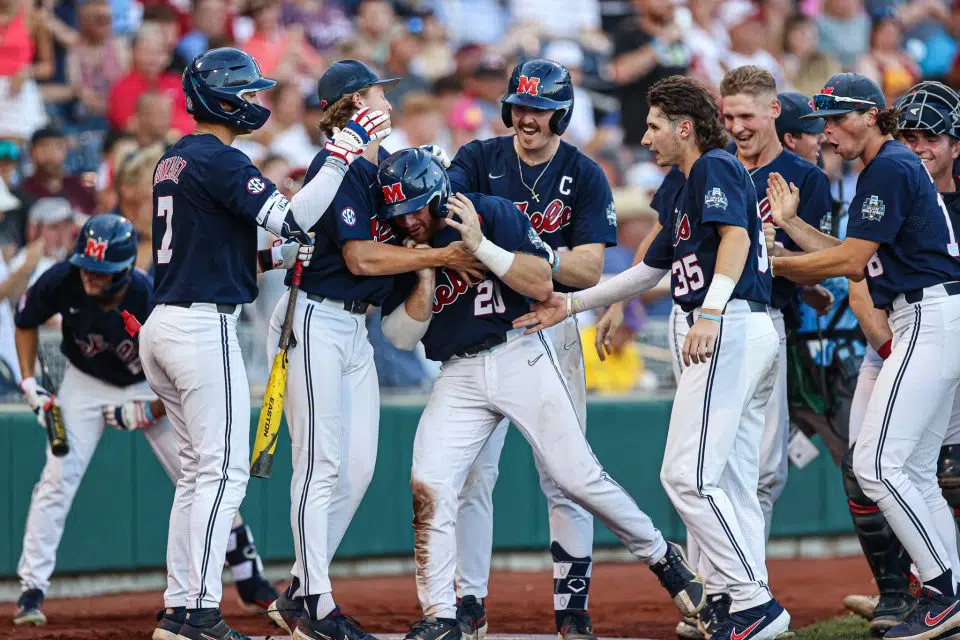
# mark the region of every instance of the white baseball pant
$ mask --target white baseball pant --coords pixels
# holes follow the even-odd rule
[[[195,303],[189,308],[160,304],[151,313],[140,332],[140,356],[144,371],[152,389],[163,402],[174,430],[182,475],[177,482],[169,524],[167,554],[168,585],[164,595],[165,607],[209,608],[218,607],[222,597],[221,571],[225,561],[230,532],[249,479],[249,457],[250,399],[248,382],[236,330],[240,306],[231,314],[219,313],[215,304]]]
[[[379,388],[372,347],[368,339],[364,315],[344,310],[343,303],[328,299],[317,303],[301,291],[296,302],[293,330],[296,346],[289,350],[284,410],[291,438],[293,473],[291,485],[291,522],[296,560],[291,573],[301,581],[297,597],[330,593],[329,565],[372,479],[377,455],[379,423]],[[267,340],[268,363],[276,355],[289,294],[284,294],[277,303],[270,324]]]
[[[757,491],[760,473],[760,447],[766,423],[766,407],[778,379],[778,333],[768,313],[750,311],[748,303],[732,299],[725,309],[715,352],[709,363],[686,366],[680,374],[676,396],[684,401],[674,402],[661,475],[662,483],[688,529],[688,537],[699,551],[698,566],[706,580],[708,593],[727,592],[732,596],[734,613],[770,601],[765,562],[765,521]],[[686,315],[679,311],[675,326],[682,319],[686,325]],[[683,341],[673,342],[681,348]]]
[[[425,616],[454,618],[456,614],[455,576],[457,556],[456,522],[460,495],[467,476],[479,452],[504,417],[515,424],[530,444],[535,458],[555,481],[564,495],[592,513],[620,538],[629,551],[650,565],[664,556],[667,548],[662,535],[624,489],[609,477],[593,454],[583,432],[572,397],[564,383],[553,346],[543,334],[523,336],[520,331],[510,331],[506,343],[472,357],[453,357],[445,362],[418,425],[414,446],[411,481],[414,503],[414,527],[417,592]]]
[[[863,419],[853,456],[854,473],[865,495],[876,502],[915,564],[922,581],[927,582],[951,569],[955,578],[960,575],[955,522],[937,481],[937,459],[944,440],[960,376],[960,296],[948,296],[942,284],[924,289],[923,301],[913,304],[907,303],[902,295],[894,300],[889,318],[895,336],[891,355],[883,363]]]
[[[457,596],[473,595],[478,598],[487,597],[493,538],[493,490],[499,474],[499,462],[510,422],[504,418],[498,425],[480,451],[468,475],[460,495],[460,505],[457,517],[457,565],[456,580]],[[541,487],[547,500],[551,542],[558,542],[567,553],[576,558],[591,557],[593,544],[593,517],[581,507],[564,496],[539,460],[535,459]],[[578,325],[574,316],[546,331],[553,345],[564,381],[572,397],[581,424],[586,430],[586,388],[583,356]],[[564,609],[565,603],[554,603]],[[565,597],[555,593],[555,599]]]

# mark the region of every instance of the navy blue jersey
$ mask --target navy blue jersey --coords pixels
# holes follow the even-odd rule
[[[732,298],[769,303],[771,284],[768,259],[762,231],[755,187],[747,171],[737,159],[719,147],[704,154],[691,166],[690,175],[677,195],[673,211],[660,213],[662,229],[652,243],[644,259],[645,263],[655,268],[670,269],[674,301],[688,312],[701,305],[713,276],[720,237],[714,224],[741,226],[746,229],[751,241],[746,263],[734,290]]]
[[[659,220],[663,226],[667,226],[663,221],[672,219],[671,215],[676,206],[676,201],[679,194],[686,182],[686,178],[680,169],[675,166],[673,166],[665,177],[657,190],[651,200],[651,208],[658,213]]]
[[[260,172],[243,152],[227,145],[211,134],[187,135],[167,150],[156,167],[153,184],[153,241],[156,284],[155,303],[198,302],[240,304],[252,302],[258,293],[256,279],[257,224],[275,216],[284,217],[289,206],[287,199]]]
[[[114,309],[104,310],[97,301],[84,292],[79,270],[63,260],[45,271],[20,299],[15,316],[15,323],[18,328],[29,329],[36,328],[58,313],[62,319],[62,336],[61,351],[71,364],[83,372],[112,385],[123,387],[145,380],[139,357],[138,340],[126,331],[121,313],[125,310],[134,315],[140,323],[144,323],[153,309],[153,283],[147,275],[137,269],[133,271],[131,282],[118,306]]]
[[[826,216],[830,218],[832,210],[832,203],[829,181],[824,172],[815,165],[788,150],[784,149],[773,161],[764,166],[748,171],[753,179],[759,201],[761,219],[763,223],[773,223],[766,191],[769,174],[775,172],[781,174],[788,184],[793,183],[800,191],[800,203],[798,209],[798,217],[815,228],[820,228],[822,219]],[[798,309],[798,288],[795,283],[783,277],[774,277],[771,292],[771,307],[783,310],[795,327]],[[803,251],[783,230],[777,227],[776,240],[790,251]]]
[[[617,220],[610,186],[599,166],[570,144],[561,141],[554,157],[546,163],[532,167],[520,162],[514,146],[514,135],[467,143],[458,151],[448,172],[454,192],[490,194],[510,200],[529,217],[533,228],[548,245],[561,251],[585,244],[601,243],[608,247],[617,245]],[[579,290],[556,282],[555,289],[562,292]],[[535,199],[531,189],[535,191],[539,201]]]
[[[960,279],[960,254],[947,209],[929,173],[916,154],[897,141],[887,141],[858,177],[856,193],[850,203],[847,236],[878,242],[880,246],[867,265],[868,284],[875,306],[883,308],[901,293]]]
[[[377,166],[360,156],[351,164],[335,197],[325,213],[311,230],[316,233],[314,254],[309,265],[304,269],[301,288],[309,293],[342,300],[366,302],[379,306],[393,288],[394,276],[357,276],[350,272],[343,257],[342,250],[346,242],[353,240],[382,242],[398,244],[391,225],[377,216],[378,196],[376,189]],[[329,154],[324,150],[317,154],[305,175],[305,184],[318,174]],[[380,163],[390,155],[382,147],[378,156]],[[290,284],[292,272],[288,272],[285,283]]]
[[[492,336],[502,335],[512,329],[512,321],[530,310],[529,300],[511,289],[490,273],[488,279],[471,286],[459,278],[455,272],[442,268],[437,270],[432,322],[422,340],[427,358],[437,361],[445,361],[464,348]],[[517,211],[509,200],[471,193],[467,195],[477,210],[484,236],[500,247],[511,252],[519,251],[547,258],[546,247],[531,226],[528,218]],[[387,315],[405,301],[417,283],[416,274],[405,274],[397,278],[397,286],[384,305],[383,312]],[[431,246],[441,248],[461,239],[460,233],[451,227],[443,227],[430,242]]]

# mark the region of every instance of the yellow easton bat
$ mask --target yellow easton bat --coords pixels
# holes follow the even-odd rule
[[[287,374],[287,356],[288,348],[295,345],[292,332],[295,305],[302,277],[303,265],[298,261],[294,267],[286,312],[279,342],[279,350],[273,361],[260,413],[252,456],[250,474],[262,478],[270,478],[278,438],[283,406]]]

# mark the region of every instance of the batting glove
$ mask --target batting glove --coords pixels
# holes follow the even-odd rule
[[[419,148],[433,156],[440,162],[444,169],[450,168],[451,164],[451,160],[443,148],[438,145],[424,145]]]
[[[55,402],[55,396],[43,387],[39,385],[34,377],[29,377],[22,380],[19,385],[20,389],[32,411],[35,413],[39,425],[44,428],[46,427],[45,418],[46,412],[49,411]]]
[[[150,409],[149,402],[143,401],[129,401],[121,405],[109,405],[101,407],[105,425],[123,431],[131,431],[155,424],[156,420]]]
[[[364,108],[356,112],[344,129],[334,128],[332,138],[323,147],[333,156],[339,158],[348,165],[363,153],[369,143],[386,137],[392,131],[389,126],[379,131],[374,131],[379,127],[390,122],[390,115],[381,111],[372,111],[368,108]]]
[[[291,269],[298,260],[305,267],[309,265],[314,251],[314,244],[304,245],[294,241],[285,242],[281,240],[275,240],[271,248],[259,251],[258,258],[262,271],[267,271],[273,269]],[[315,235],[312,231],[309,235],[311,240]]]

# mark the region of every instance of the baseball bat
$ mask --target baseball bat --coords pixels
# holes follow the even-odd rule
[[[291,346],[295,346],[292,333],[292,328],[296,301],[302,277],[303,265],[298,261],[294,266],[286,311],[279,341],[279,350],[273,361],[260,413],[252,456],[250,472],[253,477],[270,478],[278,438],[283,406],[287,374],[288,350]]]
[[[54,399],[49,409],[45,413],[46,428],[52,452],[56,457],[63,457],[70,451],[63,421],[61,409]],[[42,385],[53,394],[53,388],[42,352],[38,350],[37,355],[40,367]]]

